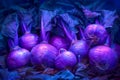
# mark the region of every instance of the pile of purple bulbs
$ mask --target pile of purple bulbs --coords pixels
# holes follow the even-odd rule
[[[50,36],[49,33],[44,28],[45,21],[43,21],[42,17],[41,20],[40,25],[41,23],[40,30],[40,35],[31,33],[31,31],[25,28],[27,27],[24,22],[20,22],[22,23],[22,28],[24,31],[24,35],[20,36],[18,39],[16,37],[15,40],[8,39],[10,40],[8,40],[10,44],[14,43],[17,40],[19,44],[13,47],[7,57],[7,64],[10,70],[11,69],[17,69],[25,66],[29,64],[31,64],[34,66],[48,68],[54,68],[58,70],[70,69],[70,70],[74,68],[78,63],[82,63],[84,61],[82,60],[87,60],[94,71],[99,72],[108,72],[113,70],[116,68],[119,61],[120,56],[118,56],[119,53],[115,49],[111,48],[110,42],[111,40],[109,35],[103,25],[97,24],[91,24],[87,25],[85,29],[83,31],[82,27],[78,26],[76,26],[76,29],[78,29],[79,39],[77,39],[77,35],[75,32],[73,37],[73,35],[69,30],[60,17],[55,17],[54,20],[55,20],[57,25],[62,29],[62,34],[63,32],[64,36],[58,35],[54,35]],[[119,47],[118,51],[120,49]]]

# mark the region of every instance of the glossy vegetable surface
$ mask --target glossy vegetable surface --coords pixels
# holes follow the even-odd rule
[[[107,46],[97,46],[93,48],[92,48],[89,53],[89,58],[91,66],[95,68],[95,70],[99,71],[103,71],[104,72],[109,71],[113,69],[117,66],[118,60],[117,54],[113,51],[115,50],[113,50]]]
[[[73,55],[75,54],[69,51],[67,51],[63,49],[62,51],[62,48],[59,54],[56,58],[56,60],[55,64],[57,69],[69,69],[73,68],[76,64],[77,63],[77,59],[75,55]]]
[[[31,53],[32,55],[31,54],[32,62],[35,66],[36,65],[41,65],[41,64],[45,66],[46,67],[54,67],[55,59],[58,54],[58,52],[57,54],[58,50],[56,48],[49,44],[45,43],[40,43],[42,44],[39,44],[32,49]]]
[[[7,58],[7,64],[9,68],[10,69],[14,69],[22,67],[26,65],[26,63],[27,65],[30,60],[30,55],[31,53],[27,50],[19,47],[15,47],[17,48],[15,49],[9,53],[8,57]]]
[[[69,50],[73,52],[74,54],[78,56],[79,54],[81,58],[83,58],[87,56],[88,54],[88,49],[89,47],[86,41],[82,40],[81,40],[74,42],[74,45],[73,43]]]
[[[105,43],[107,36],[107,31],[106,30],[102,25],[98,24],[91,24],[87,26],[85,30],[85,37],[88,41],[90,45],[91,43],[91,46],[100,45]]]
[[[49,44],[51,44],[57,48],[59,50],[61,48],[68,49],[70,45],[70,43],[71,42],[67,41],[68,40],[63,37],[59,36],[55,36],[51,38],[49,42],[51,43]]]
[[[38,42],[38,36],[36,34],[26,33],[21,37],[20,36],[19,43],[22,48],[28,49],[26,50],[31,50]]]

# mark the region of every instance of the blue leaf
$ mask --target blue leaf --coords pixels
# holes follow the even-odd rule
[[[5,19],[2,25],[2,30],[1,31],[2,35],[6,36],[7,37],[14,38],[16,35],[19,25],[17,15],[18,14],[15,13],[8,15]]]
[[[116,11],[103,10],[102,12],[103,16],[104,16],[102,21],[104,25],[105,28],[112,27],[115,19],[118,17],[115,15]]]
[[[72,31],[77,32],[75,30],[75,26],[79,24],[80,23],[76,20],[75,19],[75,18],[71,16],[67,13],[63,14],[60,15],[67,24],[69,29]]]
[[[26,26],[27,30],[31,30],[32,27],[36,27],[37,23],[37,18],[38,16],[35,8],[31,8],[27,9],[17,7],[19,8],[15,9],[18,10],[19,13],[17,14],[20,14],[21,22],[23,22]]]
[[[77,31],[75,27],[79,24],[78,20],[76,20],[76,18],[71,16],[67,13],[63,13],[65,14],[60,14],[60,15],[65,22],[66,26],[66,29],[67,27],[70,32],[73,39],[76,39],[76,35]]]
[[[6,53],[6,43],[3,36],[2,36],[0,32],[0,55],[4,53],[5,51]]]
[[[56,16],[57,12],[58,11],[53,11],[41,10],[41,16],[43,23],[44,29],[45,31],[49,31],[53,28],[52,27],[51,21],[54,16]]]

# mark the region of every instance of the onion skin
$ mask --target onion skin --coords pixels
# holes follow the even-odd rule
[[[42,65],[46,67],[51,67],[52,69],[55,65],[55,59],[58,54],[58,50],[53,46],[49,44],[45,43],[43,43],[36,45],[31,51],[31,61],[33,65],[40,66]]]
[[[82,59],[88,56],[88,51],[89,47],[86,41],[84,40],[79,40],[75,42],[71,45],[71,46],[69,50],[75,54],[77,56],[81,55],[80,56],[81,60]]]
[[[10,70],[11,69],[15,69],[25,66],[28,62],[29,64],[30,58],[31,53],[27,50],[22,48],[16,48],[15,50],[11,51],[7,57],[7,64]]]
[[[105,28],[101,25],[97,24],[91,24],[87,26],[84,33],[85,35],[85,37],[88,41],[90,45],[91,43],[91,46],[100,45],[104,44],[106,40],[107,36],[107,32]]]
[[[57,36],[55,36],[51,38],[49,42],[49,43],[55,47],[59,50],[61,48],[68,49],[70,45],[70,42],[68,41],[63,37]]]
[[[19,43],[22,48],[28,49],[26,50],[31,50],[38,42],[38,36],[34,34],[28,33],[24,34],[21,38],[20,36]]]
[[[106,72],[111,71],[117,66],[118,60],[117,54],[114,52],[115,51],[110,48],[106,46],[97,46],[93,48],[92,48],[89,53],[89,60],[91,65],[94,69],[95,72],[97,70],[99,72]]]
[[[57,56],[55,64],[57,69],[61,70],[66,69],[72,68],[76,65],[77,61],[77,59],[75,55],[73,55],[75,54],[69,51],[65,51],[67,50],[63,51]]]

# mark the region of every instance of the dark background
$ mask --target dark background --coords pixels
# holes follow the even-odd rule
[[[99,7],[99,9],[102,8],[111,10],[116,9],[120,9],[120,0],[73,0],[74,2],[78,2],[82,1],[83,2],[87,2],[88,4],[86,5],[90,5],[94,8],[95,7]],[[39,1],[39,5],[40,4],[46,1],[54,1],[53,3],[53,5],[55,1],[61,1],[64,2],[64,0],[5,0],[0,0],[0,9],[7,8],[8,8],[14,5],[21,5],[29,3],[33,4],[31,3],[38,3]],[[71,1],[69,0],[65,0],[66,1]],[[95,5],[96,2],[97,5]]]

